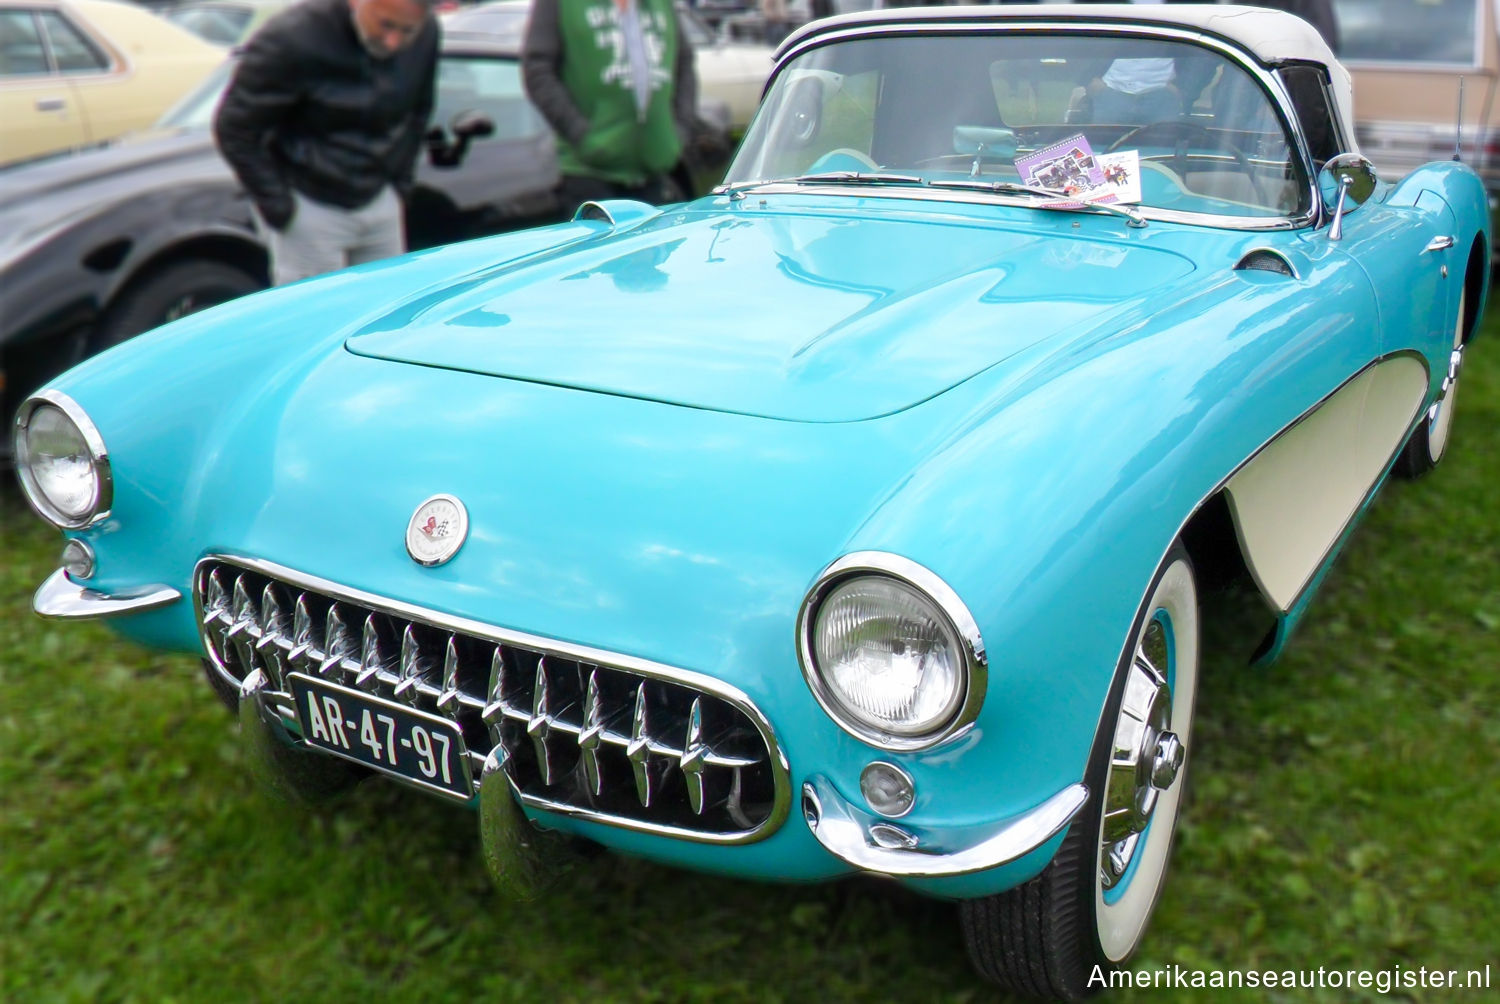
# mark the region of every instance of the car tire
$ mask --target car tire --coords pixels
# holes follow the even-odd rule
[[[1013,992],[1042,999],[1077,1000],[1108,987],[1108,974],[1124,964],[1140,944],[1163,883],[1183,793],[1185,756],[1189,744],[1199,665],[1197,588],[1191,561],[1180,542],[1171,549],[1154,575],[1115,674],[1086,771],[1089,801],[1070,827],[1056,855],[1040,875],[1015,889],[960,904],[961,926],[970,958],[981,974]],[[1130,766],[1112,764],[1116,746],[1124,744],[1135,753]]]
[[[1395,472],[1408,479],[1419,478],[1433,469],[1441,462],[1450,440],[1458,387],[1459,366],[1449,364],[1445,385],[1438,398],[1422,417],[1416,429],[1409,438],[1396,464]],[[1461,352],[1465,341],[1467,289],[1461,289],[1457,310],[1453,347],[1455,353]]]
[[[169,264],[133,281],[117,298],[99,325],[93,347],[95,352],[109,348],[157,326],[206,308],[265,288],[265,283],[244,270],[223,262],[207,260],[187,260]]]

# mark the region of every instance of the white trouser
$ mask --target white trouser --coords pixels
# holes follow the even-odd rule
[[[261,225],[269,246],[273,284],[281,285],[348,266],[401,254],[406,250],[402,203],[392,187],[387,185],[371,202],[357,209],[347,209],[315,201],[294,191],[295,213],[287,228],[279,232]]]

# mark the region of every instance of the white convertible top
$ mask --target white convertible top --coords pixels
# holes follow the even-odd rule
[[[1237,5],[1144,3],[1092,4],[1057,4],[1053,3],[957,7],[909,7],[851,13],[811,23],[794,32],[779,48],[778,57],[803,39],[852,27],[959,22],[1012,24],[1037,21],[1162,26],[1210,33],[1233,43],[1264,65],[1296,60],[1327,66],[1336,107],[1353,153],[1353,102],[1351,77],[1310,23],[1284,11]]]

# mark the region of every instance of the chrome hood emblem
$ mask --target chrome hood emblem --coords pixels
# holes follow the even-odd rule
[[[407,550],[412,559],[424,566],[440,565],[451,559],[463,545],[468,532],[468,517],[465,507],[455,496],[439,494],[427,499],[418,506],[408,523],[405,536]]]

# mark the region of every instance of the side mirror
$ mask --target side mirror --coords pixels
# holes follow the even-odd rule
[[[471,139],[490,137],[495,133],[494,119],[478,109],[467,109],[456,113],[450,118],[447,131],[440,126],[431,126],[424,136],[430,161],[435,167],[450,168],[458,166],[465,158]]]
[[[477,109],[468,109],[456,113],[450,120],[449,129],[457,138],[485,138],[493,135],[495,131],[494,121],[485,113]]]
[[[1366,202],[1374,193],[1378,180],[1374,164],[1360,154],[1344,153],[1328,160],[1319,175],[1319,188],[1324,204],[1333,206],[1328,236],[1329,240],[1342,240],[1342,217]]]

